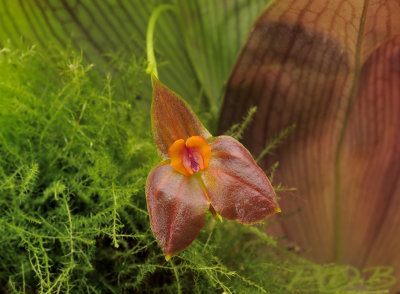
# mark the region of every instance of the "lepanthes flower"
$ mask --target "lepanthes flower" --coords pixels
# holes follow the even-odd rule
[[[190,245],[195,240],[205,223],[207,211],[231,220],[235,220],[244,224],[251,224],[261,221],[270,215],[280,211],[272,186],[264,173],[256,164],[251,155],[243,145],[233,138],[228,136],[212,137],[186,103],[153,76],[152,129],[157,146],[164,160],[151,171],[148,177],[146,187],[146,196],[152,230],[164,252],[167,260]]]

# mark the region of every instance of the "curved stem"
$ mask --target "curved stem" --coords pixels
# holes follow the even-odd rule
[[[152,13],[150,17],[146,35],[146,47],[148,64],[146,70],[147,73],[153,75],[158,78],[157,64],[156,61],[154,50],[154,31],[156,22],[161,12],[165,11],[166,10],[175,10],[174,6],[173,6],[169,4],[165,4],[157,7]]]

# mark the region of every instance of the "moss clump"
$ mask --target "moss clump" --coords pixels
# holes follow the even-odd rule
[[[104,289],[115,282],[107,276],[117,274],[114,269],[95,262],[103,255],[103,250],[119,247],[111,255],[117,255],[120,250],[148,247],[154,242],[148,229],[143,188],[147,173],[158,157],[153,145],[150,131],[147,127],[149,99],[139,98],[142,74],[117,91],[110,78],[101,78],[92,67],[81,62],[81,56],[72,53],[56,56],[56,62],[32,48],[24,51],[3,49],[0,62],[0,126],[0,187],[1,231],[0,252],[2,252],[0,278],[3,290],[51,292],[70,290],[85,292],[89,289]],[[137,89],[124,97],[123,92],[125,88]],[[127,221],[120,221],[125,216]],[[143,70],[138,67],[135,72]]]
[[[305,260],[276,245],[275,241],[264,234],[256,227],[248,227],[227,221],[217,224],[211,217],[194,244],[170,262],[166,261],[150,230],[144,192],[145,181],[149,171],[159,160],[151,135],[149,109],[151,101],[149,79],[140,65],[117,64],[122,73],[113,78],[101,76],[92,65],[85,63],[79,54],[60,52],[51,57],[34,48],[21,51],[3,48],[0,54],[0,283],[0,293],[130,293],[134,292],[167,293],[229,293],[348,292],[386,287],[391,281],[390,273],[381,269],[374,270],[381,274],[371,276],[369,280],[362,279],[358,271],[350,267],[333,265],[319,266]]]

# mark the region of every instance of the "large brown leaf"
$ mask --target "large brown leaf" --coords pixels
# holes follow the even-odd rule
[[[283,221],[273,231],[286,234],[316,260],[323,262],[335,261],[349,263],[362,267],[373,265],[390,265],[395,267],[397,277],[400,277],[400,56],[400,1],[390,0],[350,1],[312,0],[279,0],[270,5],[254,25],[228,82],[220,123],[220,131],[225,131],[234,123],[238,122],[250,106],[256,105],[258,109],[252,126],[242,141],[256,155],[262,150],[267,140],[274,137],[284,128],[294,123],[298,127],[274,155],[263,159],[264,168],[279,160],[280,166],[275,179],[298,189],[296,195],[282,194],[281,208],[286,214],[301,207],[302,212]]]

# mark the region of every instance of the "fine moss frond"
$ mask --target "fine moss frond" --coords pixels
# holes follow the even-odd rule
[[[241,139],[245,130],[251,122],[252,121],[257,110],[257,106],[252,106],[254,107],[251,107],[246,115],[243,119],[241,123],[236,124],[232,125],[232,126],[225,134],[239,140]]]
[[[257,157],[255,161],[258,163],[265,155],[270,154],[272,150],[278,147],[291,132],[295,129],[295,125],[291,125],[283,130],[275,137],[269,142],[267,142],[265,146],[266,146],[260,153]]]

